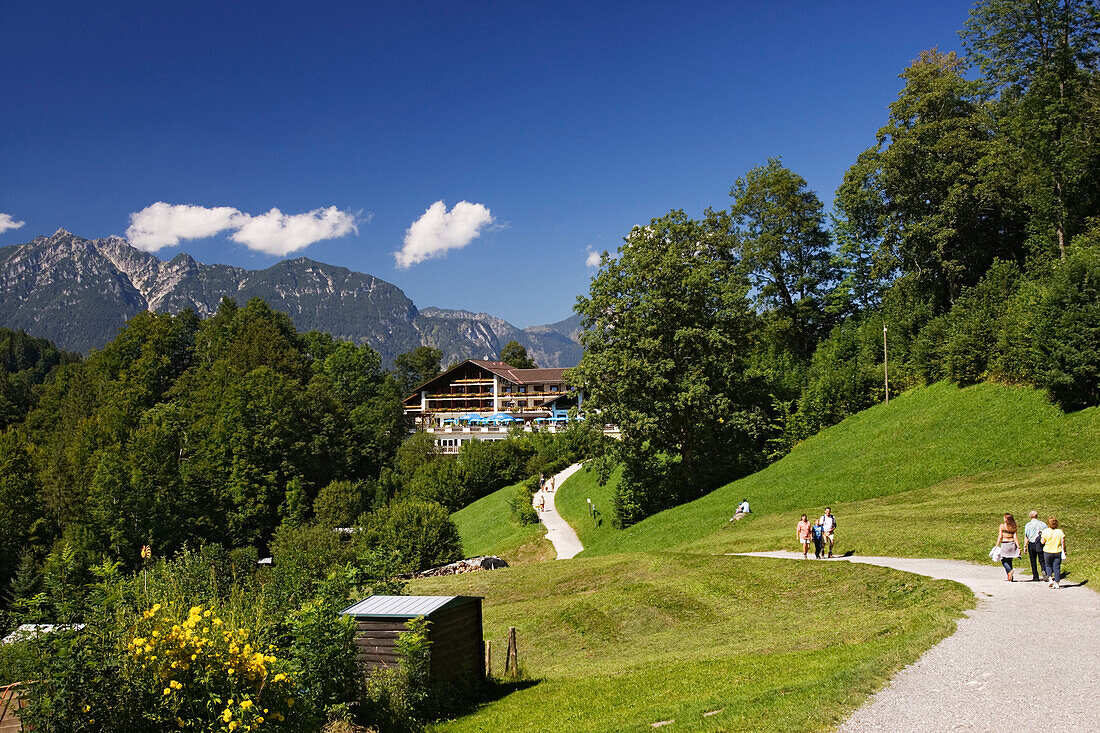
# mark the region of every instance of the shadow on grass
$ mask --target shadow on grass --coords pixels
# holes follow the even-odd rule
[[[498,679],[491,679],[486,681],[475,704],[479,705],[497,701],[513,693],[527,689],[539,684],[542,680],[536,679],[506,680]]]
[[[530,688],[540,683],[539,679],[504,680],[495,678],[476,681],[464,679],[454,683],[444,683],[436,685],[432,691],[432,698],[437,702],[423,712],[428,720],[441,720],[457,718],[474,713],[478,708],[501,699],[515,692]]]

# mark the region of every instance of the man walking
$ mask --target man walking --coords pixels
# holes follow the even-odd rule
[[[1038,519],[1038,512],[1032,509],[1029,513],[1030,520],[1025,526],[1024,531],[1026,546],[1030,559],[1034,582],[1040,582],[1039,570],[1041,570],[1043,583],[1048,580],[1048,571],[1045,561],[1043,545],[1041,540],[1042,532],[1048,528],[1045,522]]]
[[[818,519],[822,527],[823,537],[823,542],[827,544],[828,550],[828,558],[833,558],[834,535],[836,524],[835,517],[831,514],[831,510],[828,506],[824,512],[823,516]]]

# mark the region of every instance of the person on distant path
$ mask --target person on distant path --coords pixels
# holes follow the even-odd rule
[[[1029,514],[1029,520],[1024,529],[1025,540],[1026,544],[1025,549],[1029,556],[1033,577],[1033,582],[1039,582],[1041,573],[1041,581],[1048,582],[1048,571],[1045,559],[1041,536],[1043,531],[1048,528],[1046,524],[1037,518],[1039,513],[1033,509]]]
[[[538,497],[538,502],[537,507],[540,512],[544,511],[545,505],[545,494],[540,493]]]
[[[1066,545],[1064,532],[1059,528],[1059,523],[1056,517],[1050,516],[1047,521],[1048,527],[1041,535],[1046,565],[1050,577],[1049,586],[1056,589],[1060,587],[1061,563],[1065,556],[1065,549]]]
[[[808,559],[808,550],[812,540],[812,527],[810,523],[807,519],[807,515],[803,514],[796,528],[796,536],[800,543],[803,551],[804,559]]]
[[[814,524],[812,528],[812,533],[815,550],[815,559],[821,559],[823,554],[823,542],[824,534],[823,527],[819,518]]]
[[[824,511],[824,515],[819,518],[823,531],[823,540],[828,546],[828,557],[833,559],[834,536],[836,525],[836,520],[831,512],[831,508],[827,507]]]
[[[1013,559],[1020,556],[1020,550],[1017,535],[1017,525],[1011,513],[1005,513],[1003,523],[999,526],[997,543],[999,544],[1002,564],[1006,572],[1006,581],[1013,582]]]

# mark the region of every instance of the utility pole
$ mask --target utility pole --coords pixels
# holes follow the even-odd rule
[[[889,402],[889,389],[888,366],[887,335],[888,327],[884,322],[883,329],[884,357],[884,369],[885,391],[885,401],[887,405]]]

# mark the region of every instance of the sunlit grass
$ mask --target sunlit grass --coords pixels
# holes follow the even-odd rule
[[[825,730],[856,706],[895,670],[954,629],[954,620],[973,599],[963,587],[880,568],[837,564],[805,564],[749,558],[663,553],[641,553],[552,563],[415,582],[409,592],[432,594],[471,594],[485,597],[485,634],[496,649],[494,673],[502,675],[504,642],[509,625],[517,627],[521,666],[538,684],[516,691],[459,720],[437,726],[437,730],[578,731],[643,730],[656,721],[675,719],[675,730]]]
[[[723,487],[691,503],[662,512],[622,531],[603,532],[584,545],[586,555],[625,551],[682,548],[707,552],[788,548],[800,513],[818,516],[827,504],[838,510],[838,539],[852,550],[858,538],[877,536],[870,524],[848,516],[849,505],[911,492],[919,499],[922,491],[948,481],[1014,469],[1019,482],[1034,474],[1035,485],[1019,495],[1019,503],[1008,505],[980,491],[957,491],[959,505],[968,505],[975,537],[991,535],[982,555],[991,548],[1000,512],[1024,513],[1029,508],[1060,515],[1071,527],[1096,506],[1072,497],[1081,495],[1060,492],[1060,478],[1045,467],[1064,460],[1082,461],[1084,476],[1097,474],[1094,461],[1100,461],[1100,407],[1065,415],[1035,389],[988,384],[962,389],[943,383],[927,388],[918,389],[858,414],[804,442],[783,459],[764,470]],[[927,515],[905,531],[928,532],[930,540],[947,533],[930,505]],[[738,524],[728,522],[741,498],[750,499],[754,515]],[[974,558],[973,550],[955,555],[937,552],[933,556]],[[861,552],[886,551],[865,542],[859,548]]]
[[[478,500],[451,515],[459,531],[465,556],[495,555],[504,559],[511,564],[537,561],[555,557],[552,545],[545,538],[546,529],[539,524],[521,525],[513,520],[508,500],[513,496],[517,486],[512,484]]]

